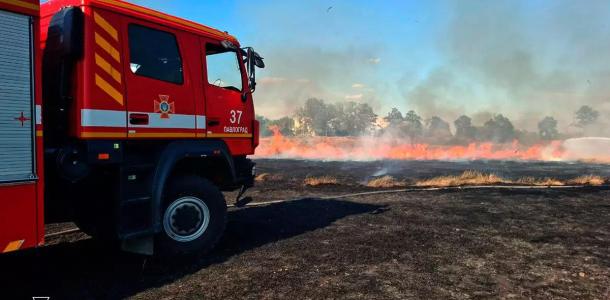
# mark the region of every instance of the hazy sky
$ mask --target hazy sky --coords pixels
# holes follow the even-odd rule
[[[503,112],[522,128],[533,129],[544,115],[552,115],[559,119],[562,127],[569,125],[573,113],[580,105],[588,104],[602,112],[602,118],[607,119],[610,112],[610,1],[353,1],[325,0],[303,1],[189,1],[143,0],[133,2],[227,31],[235,35],[244,46],[252,46],[264,56],[268,67],[258,73],[259,86],[255,96],[257,113],[273,118],[289,114],[308,97],[322,98],[330,102],[348,100],[368,102],[382,115],[394,106],[403,111],[414,109],[425,117],[439,115],[451,121],[463,112],[483,121],[490,113]]]

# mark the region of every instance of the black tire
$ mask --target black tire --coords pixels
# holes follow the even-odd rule
[[[167,184],[161,215],[161,232],[155,237],[155,255],[159,257],[182,255],[202,255],[207,253],[215,247],[224,232],[227,218],[227,206],[223,195],[215,185],[206,179],[192,175],[178,177]],[[207,226],[200,224],[205,224],[205,210],[200,202],[208,209],[208,218]],[[201,233],[196,233],[203,227],[205,227]],[[198,219],[197,215],[204,217]]]

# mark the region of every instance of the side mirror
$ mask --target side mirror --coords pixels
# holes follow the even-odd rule
[[[264,58],[261,57],[257,52],[253,51],[252,50],[254,58],[254,62],[255,66],[262,69],[263,68],[265,68],[265,64],[263,60]]]
[[[265,66],[264,62],[262,57],[250,47],[245,48],[246,52],[246,58],[248,75],[250,90],[251,93],[255,91],[256,85],[256,77],[255,73],[256,67],[260,68],[264,68]]]

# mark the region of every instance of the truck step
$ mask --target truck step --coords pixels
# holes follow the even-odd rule
[[[146,229],[144,230],[134,231],[126,233],[122,233],[120,236],[120,239],[124,240],[128,239],[132,239],[147,236],[149,236],[155,233],[153,231],[152,229]]]

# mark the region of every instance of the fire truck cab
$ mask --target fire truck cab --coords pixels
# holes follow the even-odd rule
[[[43,244],[44,223],[73,221],[84,231],[94,237],[119,243],[124,250],[142,253],[179,254],[201,253],[211,249],[221,236],[226,222],[226,204],[221,191],[244,190],[253,185],[254,163],[246,157],[253,153],[258,144],[259,125],[255,119],[252,94],[255,88],[255,67],[265,67],[262,58],[251,48],[241,48],[238,41],[228,33],[119,0],[52,0],[40,6],[40,42],[32,32],[23,45],[31,47],[12,55],[24,56],[20,67],[31,64],[30,82],[9,74],[8,79],[25,85],[20,106],[10,105],[0,93],[0,103],[6,101],[11,113],[0,112],[0,148],[25,150],[0,155],[0,202],[0,245],[22,240],[21,248]],[[0,48],[13,46],[15,41],[0,33]],[[36,94],[36,86],[37,64],[42,74],[42,89]],[[11,165],[17,155],[23,160],[29,153],[32,158],[28,163],[21,161],[19,166]],[[21,226],[28,227],[29,234],[5,233]],[[18,30],[25,36],[37,26],[27,26]],[[3,87],[8,66],[0,74],[0,92]],[[11,13],[6,13],[31,23],[32,17]],[[18,178],[3,176],[2,170],[13,170]],[[20,139],[30,142],[16,145],[10,144]],[[1,25],[0,31],[16,31]],[[0,52],[0,70],[2,66],[4,52]],[[9,26],[19,26],[14,20]]]

